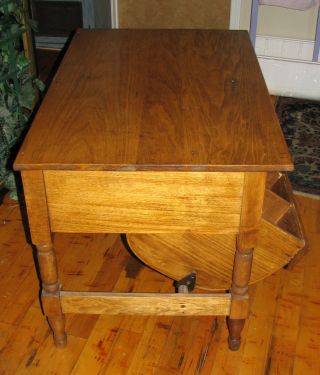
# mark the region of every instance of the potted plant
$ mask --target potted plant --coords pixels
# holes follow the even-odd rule
[[[43,90],[44,86],[42,82],[36,77],[32,68],[32,62],[25,48],[27,32],[34,28],[34,22],[28,19],[26,5],[23,0],[0,0],[0,181],[10,192],[10,197],[17,200],[17,195],[14,175],[12,169],[12,160],[15,148],[21,139],[27,126],[31,114],[33,110],[38,89]]]

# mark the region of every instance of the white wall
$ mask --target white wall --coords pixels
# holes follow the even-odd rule
[[[276,95],[290,96],[320,100],[320,63],[311,63],[314,43],[318,10],[316,7],[306,11],[300,11],[278,7],[266,6],[259,6],[259,11],[256,46],[256,50],[262,71],[270,93]],[[245,29],[249,30],[250,25],[251,7],[251,0],[241,0],[240,29]]]
[[[318,13],[317,8],[313,8],[306,11],[302,11],[270,6],[259,6],[259,12],[257,34],[260,35],[276,36],[293,38],[314,40],[316,27],[317,15]],[[249,30],[251,10],[251,0],[241,0],[241,7],[240,28],[243,29]]]

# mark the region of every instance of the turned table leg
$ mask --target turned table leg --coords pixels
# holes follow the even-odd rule
[[[23,183],[24,195],[27,208],[29,225],[32,241],[37,249],[37,256],[39,264],[42,286],[42,294],[41,299],[44,312],[48,319],[49,324],[53,332],[54,340],[56,346],[63,347],[67,342],[65,330],[65,321],[60,302],[60,285],[58,279],[58,275],[56,258],[52,242],[52,238],[44,179],[42,170],[27,170],[21,172]]]
[[[64,347],[67,343],[67,339],[65,331],[65,319],[61,309],[60,298],[60,286],[58,280],[58,276],[56,259],[52,244],[46,245],[37,245],[37,253],[41,276],[42,284],[42,304],[50,326],[53,332],[54,344],[59,347]]]
[[[232,319],[228,317],[227,320],[227,324],[229,332],[228,341],[229,349],[233,351],[237,351],[240,347],[241,341],[241,333],[245,323],[245,319]]]
[[[248,287],[250,280],[254,248],[257,244],[258,236],[258,227],[261,219],[265,190],[266,172],[246,172],[244,175],[244,182],[239,231],[237,238],[237,246],[235,254],[233,272],[231,291],[231,304],[230,313],[227,321],[229,332],[228,342],[230,350],[238,350],[241,342],[241,333],[249,313],[249,302]]]
[[[245,319],[248,315],[249,309],[249,305],[248,286],[250,279],[253,255],[253,249],[244,249],[238,248],[236,252],[234,264],[233,279],[231,290],[232,299],[231,314],[228,318],[227,321],[229,332],[228,342],[230,350],[238,350],[241,342],[241,332],[244,326]]]

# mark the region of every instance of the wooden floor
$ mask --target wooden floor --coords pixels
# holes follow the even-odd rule
[[[224,318],[180,317],[79,316],[67,315],[68,348],[64,349],[55,348],[38,300],[39,282],[35,271],[31,247],[26,242],[18,205],[7,199],[0,209],[0,375],[26,374],[55,375],[82,374],[88,375],[99,374],[163,375],[180,374],[241,374],[245,375],[274,374],[299,374],[307,375],[320,374],[320,201],[298,196],[299,204],[312,250],[291,270],[281,270],[251,289],[252,303],[251,313],[244,330],[242,348],[237,352],[230,352],[226,345],[227,332]],[[163,276],[145,267],[126,251],[119,237],[114,235],[55,235],[62,282],[66,289],[163,292],[172,290],[172,282]]]

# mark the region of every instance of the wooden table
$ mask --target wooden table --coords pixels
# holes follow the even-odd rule
[[[21,171],[32,240],[37,249],[42,281],[42,301],[57,346],[65,346],[66,340],[64,313],[190,315],[227,315],[228,319],[230,349],[237,349],[240,344],[240,333],[248,313],[248,284],[250,280],[253,252],[264,232],[264,243],[270,227],[261,226],[266,179],[271,180],[270,192],[279,198],[269,200],[269,216],[284,220],[284,212],[292,211],[293,204],[281,194],[279,188],[271,190],[282,178],[278,171],[290,171],[293,166],[254,52],[245,31],[184,30],[78,30],[41,106],[16,160],[15,169]],[[199,286],[208,287],[200,265],[206,266],[206,256],[197,258],[197,239],[192,251],[188,250],[189,261],[184,260],[184,251],[180,247],[178,261],[174,250],[170,261],[169,241],[196,236],[208,236],[223,247],[219,254],[221,267],[227,262],[227,250],[231,251],[230,279],[226,288],[231,292],[219,294],[143,294],[74,292],[62,291],[59,282],[52,236],[54,232],[93,233],[127,233],[133,249],[146,263],[163,272],[176,279],[181,276],[181,265],[190,264],[199,275]],[[278,268],[302,247],[299,237],[291,249],[283,249],[281,254],[287,251],[285,260],[277,261]],[[167,244],[153,251],[148,239],[166,238]],[[234,239],[229,249],[223,250],[224,236]],[[207,249],[208,259],[218,253],[219,246]],[[261,270],[268,262],[261,260]],[[286,200],[287,206],[279,213]]]

